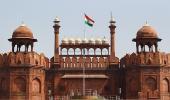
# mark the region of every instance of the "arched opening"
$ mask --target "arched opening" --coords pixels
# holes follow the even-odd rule
[[[138,90],[138,85],[135,77],[133,77],[129,79],[129,87],[128,85],[129,92],[131,92],[133,96],[135,96]]]
[[[21,44],[20,51],[25,51],[25,47],[26,46],[22,45]]]
[[[138,47],[138,51],[141,52],[142,52],[142,48],[140,44]]]
[[[26,91],[26,83],[25,79],[21,77],[17,77],[14,81],[14,86],[13,91],[19,93],[25,93]]]
[[[155,52],[156,48],[155,49],[155,45],[152,45],[152,51]]]
[[[63,55],[67,55],[67,49],[66,48],[62,48],[61,53]]]
[[[91,48],[89,50],[89,55],[94,55],[94,50],[95,49]]]
[[[157,89],[157,83],[155,79],[151,77],[149,77],[145,80],[146,82],[147,90],[149,91],[153,91]]]
[[[81,55],[81,49],[80,48],[76,48],[75,51],[75,55]]]
[[[41,93],[41,83],[39,79],[38,78],[34,78],[36,79],[33,79],[32,84],[32,92],[35,93]]]
[[[29,50],[27,51],[31,51],[31,45],[25,45],[27,46],[23,46]]]
[[[104,48],[103,50],[102,48],[102,55],[108,55],[108,49]]]
[[[98,47],[95,51],[96,56],[97,55],[101,55],[101,49],[99,48]]]
[[[74,49],[73,48],[69,48],[68,53],[70,55],[74,55]]]
[[[147,45],[145,45],[145,52],[149,52],[149,46]]]
[[[166,78],[162,80],[162,92],[164,93],[168,93],[169,91],[169,82],[167,78]]]

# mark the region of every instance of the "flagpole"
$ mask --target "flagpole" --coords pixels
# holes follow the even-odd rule
[[[83,48],[83,96],[85,96],[85,87],[86,89],[85,80],[85,48]],[[85,34],[86,28],[84,23],[84,25],[84,40],[85,38]]]

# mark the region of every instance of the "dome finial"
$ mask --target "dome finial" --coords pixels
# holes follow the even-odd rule
[[[59,17],[56,17],[54,20],[54,24],[57,25],[59,25],[60,20]]]
[[[21,26],[25,26],[27,25],[23,22],[25,21],[21,21]]]
[[[111,25],[115,23],[116,22],[112,15],[112,11],[111,13],[111,17],[110,22]]]
[[[144,26],[150,26],[148,23],[147,19]]]

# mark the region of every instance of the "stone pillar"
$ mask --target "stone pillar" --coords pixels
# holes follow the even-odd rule
[[[115,27],[116,29],[115,23],[116,23],[114,19],[112,17],[110,21],[110,27],[109,25],[110,31],[110,36],[111,34],[110,38],[111,37],[110,41],[111,45],[111,51],[110,52],[111,58],[115,58]]]
[[[59,63],[59,30],[60,26],[59,23],[60,22],[58,17],[56,17],[54,21],[54,27],[53,25],[55,38],[54,41],[55,39],[54,44],[54,63]]]

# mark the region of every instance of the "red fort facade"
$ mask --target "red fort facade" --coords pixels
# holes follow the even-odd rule
[[[51,58],[47,58],[43,53],[39,54],[34,51],[34,42],[38,41],[33,37],[33,33],[31,31],[27,26],[23,24],[16,29],[12,34],[12,38],[8,39],[12,43],[12,48],[11,52],[0,54],[0,100],[70,100],[63,97],[74,96],[82,96],[80,95],[92,96],[96,95],[108,98],[108,100],[115,100],[114,96],[124,99],[142,99],[140,100],[148,99],[152,100],[155,99],[170,100],[170,87],[169,89],[170,81],[170,54],[158,51],[158,44],[161,40],[158,36],[154,28],[147,24],[143,25],[137,32],[136,37],[132,41],[136,43],[136,51],[131,54],[127,54],[121,58],[116,57],[115,50],[115,39],[116,31],[115,20],[111,18],[109,27],[110,31],[110,37],[109,42],[106,38],[100,39],[79,39],[65,38],[61,40],[61,43],[59,43],[60,27],[60,21],[57,17],[54,21],[54,50],[50,50],[54,52],[54,56]]]

